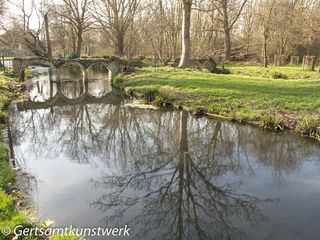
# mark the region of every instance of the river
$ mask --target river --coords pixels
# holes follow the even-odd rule
[[[184,111],[157,111],[128,107],[120,94],[113,90],[105,72],[92,72],[89,79],[83,79],[80,73],[67,71],[58,75],[53,71],[43,68],[37,71],[42,73],[27,81],[29,100],[13,106],[10,117],[11,136],[18,167],[32,177],[28,184],[30,193],[42,220],[52,219],[59,226],[104,227],[120,227],[126,225],[130,226],[130,239],[216,239],[283,240],[320,239],[320,145],[310,140],[299,137],[291,133],[276,133],[245,125],[205,118],[196,118]]]

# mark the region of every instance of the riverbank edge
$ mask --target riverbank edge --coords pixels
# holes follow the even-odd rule
[[[320,142],[320,117],[315,119],[313,117],[301,119],[293,124],[292,123],[291,119],[281,119],[277,116],[272,114],[266,115],[263,121],[242,119],[235,117],[230,117],[217,114],[206,110],[205,107],[198,107],[194,108],[186,106],[180,99],[179,104],[173,97],[168,95],[167,92],[160,89],[145,90],[143,87],[147,88],[147,84],[142,86],[136,87],[128,85],[126,81],[131,81],[125,75],[121,80],[116,83],[119,87],[121,87],[126,95],[133,98],[146,100],[148,104],[165,109],[185,110],[196,117],[200,117],[204,116],[210,118],[234,122],[241,124],[245,124],[275,132],[290,132],[301,137],[305,137]],[[128,75],[131,76],[139,76],[139,72]]]
[[[8,118],[8,113],[10,104],[13,99],[17,98],[22,91],[21,84],[18,83],[17,79],[7,76],[1,74],[0,77],[1,82],[0,114],[0,230],[1,228],[0,237],[2,239],[10,239],[13,237],[12,233],[6,235],[3,233],[3,229],[8,228],[12,231],[18,224],[26,228],[35,226],[34,218],[26,197],[19,191],[19,187],[17,185],[17,174],[10,164],[9,148],[4,139],[3,133],[6,129]]]
[[[17,100],[21,97],[24,98],[25,91],[23,85],[18,82],[18,79],[10,76],[5,76],[0,74],[0,91],[2,95],[0,99],[0,239],[13,239],[14,237],[13,233],[6,235],[3,234],[3,229],[8,227],[12,230],[17,226],[21,226],[20,230],[24,228],[33,228],[38,227],[45,228],[49,227],[46,222],[41,225],[38,219],[38,215],[33,206],[31,206],[27,196],[23,194],[20,190],[17,182],[18,178],[18,174],[17,173],[10,163],[10,150],[4,138],[3,133],[7,127],[8,121],[8,116],[10,108],[10,103]],[[52,240],[77,240],[81,238],[74,236],[60,236],[59,235],[48,238]],[[45,237],[29,236],[30,239],[49,240]]]

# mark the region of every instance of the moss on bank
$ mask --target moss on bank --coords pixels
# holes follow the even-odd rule
[[[258,77],[254,67],[249,68],[249,74],[235,74],[235,68],[230,68],[233,74],[227,75],[220,75],[195,71],[188,69],[184,70],[166,67],[164,68],[144,68],[135,74],[126,76],[124,84],[127,92],[145,95],[151,93],[154,95],[161,95],[161,99],[170,99],[174,104],[183,106],[195,111],[199,109],[212,114],[220,115],[232,120],[247,122],[254,122],[267,128],[278,129],[294,129],[301,133],[301,129],[306,125],[302,125],[303,119],[317,119],[312,122],[312,134],[308,134],[307,130],[303,134],[319,138],[319,130],[320,123],[317,117],[320,115],[320,80],[317,79],[315,73],[307,73],[314,76],[303,80],[297,74],[301,71],[297,68],[292,67],[274,68],[283,75],[287,74],[288,79],[274,79],[272,77]]]

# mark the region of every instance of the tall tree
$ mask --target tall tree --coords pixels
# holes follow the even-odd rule
[[[124,56],[125,44],[125,38],[128,28],[133,24],[135,15],[136,15],[140,1],[141,0],[96,0],[95,3],[96,3],[95,7],[96,19],[100,24],[111,40],[113,44],[115,54],[120,57]]]
[[[91,25],[92,26],[93,22],[89,13],[91,7],[93,3],[93,0],[63,0],[64,7],[59,9],[61,10],[56,12],[68,21],[76,35],[77,40],[75,52],[77,57],[81,57],[81,53],[83,41],[83,35],[86,31],[90,30]]]
[[[182,52],[180,61],[179,66],[179,68],[185,68],[189,66],[190,62],[191,42],[190,36],[191,20],[192,0],[182,0],[183,6],[183,10],[182,29]]]
[[[271,30],[272,30],[273,26],[273,18],[275,14],[276,0],[264,0],[259,7],[258,16],[258,20],[259,20],[262,31],[263,39],[263,49],[262,47],[263,63],[264,67],[268,67],[268,51],[267,53],[268,47],[268,42]]]
[[[255,11],[259,0],[248,0],[248,4],[247,5],[244,9],[243,14],[243,27],[242,32],[243,30],[243,35],[244,43],[246,47],[246,53],[249,54],[251,49],[251,47],[253,44],[254,33],[256,24],[255,23]]]
[[[47,57],[50,61],[52,58],[52,51],[50,35],[49,16],[50,11],[51,13],[52,7],[48,2],[47,0],[41,0],[40,4],[39,5],[39,11],[38,9],[39,14],[39,18],[41,18],[43,19],[45,35],[46,44],[47,52]]]
[[[11,24],[15,25],[19,25],[19,30],[15,32],[14,39],[20,39],[19,45],[21,44],[20,48],[24,48],[28,50],[27,55],[31,53],[43,57],[47,57],[47,50],[41,39],[41,18],[38,13],[36,5],[34,0],[28,2],[25,0],[17,0],[13,1],[9,0],[8,1],[11,5],[16,8],[17,12],[9,18],[11,19]],[[38,15],[38,27],[32,26],[31,28],[30,23],[32,18],[34,14]],[[12,46],[11,43],[7,44]]]
[[[46,36],[47,48],[47,55],[49,62],[52,58],[52,52],[50,36],[49,27],[49,23],[48,12],[47,12],[42,16],[44,17],[45,29]]]
[[[230,60],[231,54],[231,33],[243,10],[245,5],[247,2],[247,0],[214,0],[213,3],[216,7],[220,14],[222,18],[221,20],[223,25],[224,39],[225,56],[226,60]]]

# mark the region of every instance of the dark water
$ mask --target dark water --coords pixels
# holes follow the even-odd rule
[[[290,134],[278,134],[247,126],[203,118],[197,119],[182,111],[163,112],[130,108],[111,89],[110,83],[100,74],[87,83],[82,83],[81,77],[74,77],[74,81],[57,84],[55,74],[45,74],[31,80],[28,85],[31,99],[40,103],[28,103],[17,105],[11,116],[11,127],[16,157],[21,168],[36,178],[30,188],[42,219],[52,219],[60,226],[67,226],[71,224],[84,227],[93,226],[119,227],[128,224],[131,229],[130,239],[277,239],[281,240],[320,239],[320,145]],[[49,101],[62,93],[61,100]]]

